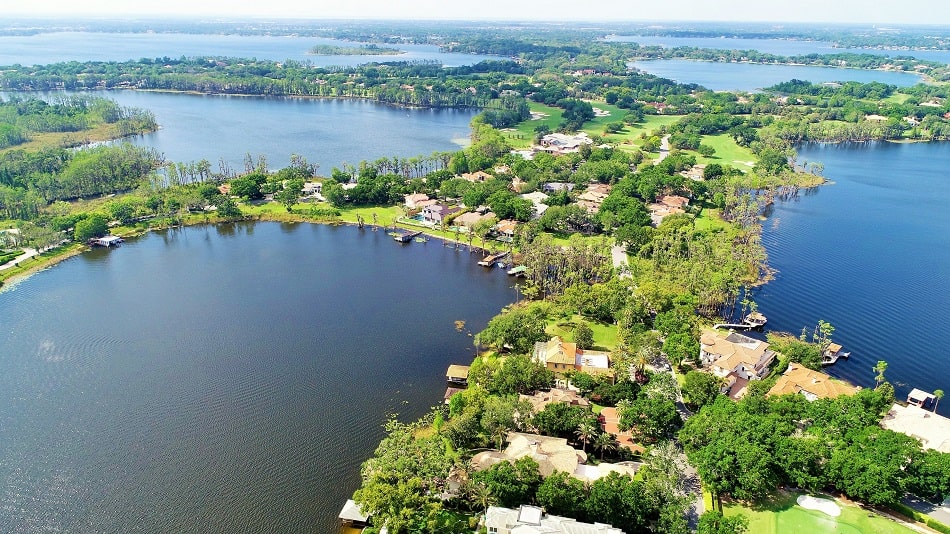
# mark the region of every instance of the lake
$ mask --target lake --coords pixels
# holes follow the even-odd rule
[[[477,256],[441,246],[439,241],[400,245],[384,232],[323,225],[262,223],[195,227],[147,234],[112,250],[96,249],[28,278],[0,294],[0,489],[0,532],[332,532],[339,509],[359,484],[359,465],[376,449],[388,412],[413,420],[442,400],[448,364],[470,362],[474,354],[471,338],[455,330],[453,320],[464,320],[475,333],[516,296],[511,279],[500,269],[487,270],[475,264]]]
[[[712,90],[721,91],[735,90],[752,92],[792,79],[806,80],[814,83],[856,81],[865,83],[874,81],[904,87],[914,85],[921,82],[921,78],[916,75],[902,72],[791,65],[771,65],[744,63],[714,62],[679,59],[668,60],[647,60],[633,62],[629,65],[645,72],[682,83],[695,83]]]
[[[950,178],[944,170],[950,166],[950,143],[871,144],[809,145],[798,147],[799,160],[824,162],[824,175],[834,183],[804,193],[798,200],[776,203],[764,225],[763,242],[769,254],[769,263],[776,271],[774,280],[755,290],[754,299],[769,320],[769,328],[799,334],[804,326],[811,331],[821,318],[837,328],[832,338],[853,355],[829,368],[830,373],[866,387],[874,386],[873,365],[879,360],[888,361],[887,375],[902,400],[912,388],[950,390],[950,362],[945,353],[950,334],[950,216],[945,204],[950,197]],[[940,412],[950,417],[950,403],[940,403]]]
[[[136,145],[154,147],[170,161],[185,162],[206,159],[219,171],[219,160],[224,159],[233,170],[244,172],[244,154],[264,155],[273,170],[289,165],[291,154],[299,154],[320,165],[319,173],[328,175],[333,167],[386,157],[408,158],[440,151],[455,151],[468,144],[470,133],[469,122],[479,111],[475,109],[448,109],[402,108],[367,100],[181,94],[124,90],[95,92],[95,94],[115,100],[122,105],[148,109],[154,113],[161,128],[155,132],[122,140]],[[55,98],[56,93],[38,93],[43,98]]]
[[[314,55],[307,53],[315,45],[327,45],[352,47],[364,44],[333,39],[293,36],[153,33],[49,32],[26,36],[0,36],[0,65],[40,65],[69,61],[122,61],[143,59],[207,56],[251,58],[278,61],[293,60],[311,63],[316,66],[354,66],[369,62],[412,61],[437,61],[448,67],[471,65],[487,59],[499,59],[495,56],[441,52],[437,46],[416,44],[385,45],[406,52],[399,55],[366,56]]]
[[[817,54],[824,55],[828,54],[849,53],[896,57],[910,56],[923,60],[950,63],[950,50],[892,50],[869,48],[837,48],[831,42],[785,39],[743,38],[729,37],[683,37],[661,36],[610,36],[605,40],[620,42],[635,42],[644,46],[658,46],[666,48],[687,47],[732,50],[754,50],[764,53],[786,56]]]

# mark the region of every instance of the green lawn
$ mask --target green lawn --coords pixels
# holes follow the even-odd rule
[[[593,332],[594,344],[594,350],[610,351],[616,346],[617,340],[617,329],[615,325],[602,323],[586,319],[577,314],[567,319],[558,318],[551,321],[546,328],[546,332],[552,336],[559,336],[565,341],[570,342],[574,341],[573,333],[575,324],[581,321],[586,321],[590,326]]]
[[[713,230],[728,230],[732,227],[726,221],[722,220],[717,209],[704,208],[696,218],[695,221],[695,226],[697,230],[704,230],[708,229]]]
[[[627,111],[602,102],[591,102],[592,106],[610,112],[610,116],[598,117],[586,123],[582,130],[590,135],[602,136],[604,142],[618,145],[622,148],[634,148],[640,144],[639,137],[641,133],[649,133],[662,126],[671,124],[679,120],[682,116],[670,115],[647,115],[644,121],[633,126],[627,126],[620,132],[616,134],[604,135],[605,124],[622,121]],[[554,132],[562,121],[562,109],[534,102],[529,102],[530,111],[538,113],[542,113],[547,116],[537,120],[526,120],[513,128],[501,130],[509,142],[514,148],[526,148],[532,145],[535,135],[535,128],[541,125],[546,125]]]
[[[697,163],[718,163],[722,165],[729,165],[736,168],[744,170],[751,170],[757,157],[748,148],[737,145],[732,137],[727,134],[703,136],[702,144],[710,146],[716,150],[714,156],[708,158],[700,156],[697,157]]]
[[[852,505],[844,505],[839,501],[842,511],[841,515],[836,518],[815,510],[808,510],[796,504],[797,493],[782,493],[765,506],[752,508],[733,504],[724,505],[724,515],[729,516],[743,513],[749,520],[748,532],[759,534],[795,534],[799,533],[818,534],[830,533],[853,534],[871,533],[880,534],[908,534],[916,531],[869,511]]]

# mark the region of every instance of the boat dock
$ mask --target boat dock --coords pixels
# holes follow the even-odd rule
[[[416,237],[422,234],[422,231],[397,230],[391,233],[395,241],[403,243],[407,243],[411,241]]]
[[[828,347],[822,352],[822,365],[832,365],[838,361],[838,359],[843,358],[847,359],[850,355],[850,352],[842,352],[843,347],[841,345],[834,343],[830,343]]]
[[[507,274],[512,276],[519,277],[524,277],[526,274],[526,267],[522,265],[523,266],[517,266],[512,268],[507,271]]]
[[[486,267],[491,267],[497,262],[502,259],[506,257],[509,253],[508,251],[504,251],[498,253],[487,256],[478,262],[478,265]]]
[[[762,328],[767,322],[767,318],[760,313],[754,312],[746,316],[741,323],[720,323],[713,326],[714,329],[725,328],[736,330],[746,330]]]

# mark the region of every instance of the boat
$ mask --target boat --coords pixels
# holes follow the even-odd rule
[[[843,352],[843,348],[841,345],[834,343],[830,343],[826,349],[822,352],[822,365],[831,365],[837,362],[841,357],[846,359],[850,356],[850,352]]]

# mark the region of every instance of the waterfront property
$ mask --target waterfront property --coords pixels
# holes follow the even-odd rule
[[[950,419],[913,404],[905,406],[895,403],[881,422],[882,427],[916,438],[920,441],[924,449],[933,449],[945,453],[950,453]]]
[[[602,375],[613,378],[614,374],[610,366],[609,353],[591,350],[578,349],[575,343],[564,342],[559,336],[555,336],[546,342],[536,342],[532,355],[533,360],[540,363],[557,375],[562,376],[569,371],[579,371],[594,375]]]
[[[358,532],[369,525],[369,515],[365,514],[361,509],[352,499],[348,499],[338,515],[343,529],[352,529]]]
[[[797,363],[791,363],[785,373],[780,376],[773,387],[769,391],[767,395],[803,394],[810,402],[821,398],[835,398],[842,395],[852,395],[861,389],[839,380],[834,379],[827,374],[812,370]]]
[[[532,406],[533,411],[536,413],[541,411],[549,404],[561,403],[575,406],[590,407],[590,402],[576,391],[565,388],[559,388],[555,387],[547,391],[538,391],[531,395],[520,394],[519,399],[528,401]]]
[[[742,397],[748,381],[762,378],[775,358],[775,352],[769,349],[769,344],[732,331],[724,337],[712,331],[706,331],[701,335],[700,361],[714,374],[726,380],[722,391],[734,398]]]
[[[440,224],[450,216],[461,211],[461,208],[455,206],[451,206],[441,203],[435,203],[437,204],[427,205],[423,208],[422,213],[423,221],[436,225]]]
[[[102,237],[90,239],[90,244],[103,247],[108,247],[117,246],[124,241],[121,237],[116,236],[112,235],[108,235]]]
[[[484,524],[488,534],[625,534],[622,530],[606,524],[597,523],[591,524],[578,521],[574,519],[545,514],[543,509],[533,506],[523,505],[517,510],[495,506],[490,506],[484,515]]]

